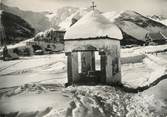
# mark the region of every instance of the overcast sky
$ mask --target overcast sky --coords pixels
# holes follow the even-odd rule
[[[94,0],[96,4],[98,9],[102,11],[119,11],[130,10],[134,10],[141,13],[145,15],[152,14],[162,14],[166,16],[167,16],[167,0]],[[3,0],[4,3],[11,6],[15,6],[20,8],[20,9],[36,11],[45,11],[54,10],[64,6],[71,6],[84,8],[85,7],[89,7],[91,2],[91,0]]]

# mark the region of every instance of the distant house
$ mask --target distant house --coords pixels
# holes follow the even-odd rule
[[[73,25],[71,27],[65,34],[65,40],[64,38],[65,48],[65,53],[67,57],[67,69],[68,83],[66,84],[70,85],[74,83],[85,84],[89,84],[93,83],[98,84],[116,84],[121,82],[121,75],[120,54],[120,41],[122,38],[122,34],[119,28],[108,20],[97,11],[96,10],[90,12]],[[97,56],[100,58],[99,63],[97,61]],[[97,67],[100,66],[99,68]]]
[[[41,49],[45,52],[48,51],[63,51],[64,49],[64,37],[65,31],[62,31],[56,30],[52,28],[51,29],[44,31],[46,32],[41,32],[37,34],[34,38],[34,43],[30,43],[33,47],[35,51]]]
[[[147,33],[145,37],[146,41],[146,43],[150,45],[150,44],[153,45],[151,44],[155,45],[164,44],[167,42],[167,37],[164,33],[160,32],[156,33]]]

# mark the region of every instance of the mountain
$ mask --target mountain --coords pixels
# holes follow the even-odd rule
[[[24,40],[28,38],[30,38],[34,36],[35,30],[31,27],[32,26],[20,17],[13,14],[9,13],[5,11],[2,11],[1,14],[1,22],[2,26],[1,29],[1,33],[2,31],[4,35],[3,39],[4,38],[6,43],[8,44]],[[4,43],[4,40],[1,40],[2,43]]]
[[[44,15],[49,19],[49,20],[51,24],[51,26],[55,28],[55,26],[59,27],[60,28],[62,27],[58,25],[69,17],[74,13],[78,11],[78,8],[72,7],[63,7],[59,9],[57,9],[57,10],[53,12],[49,12]]]
[[[167,33],[167,26],[166,26],[159,22],[157,22],[138,13],[134,11],[127,11],[123,12],[118,15],[117,16],[114,21],[115,24],[122,30],[124,37],[123,41],[128,41],[129,38],[129,41],[135,39],[136,39],[135,41],[143,43],[146,41],[145,38],[145,37],[148,32],[151,33],[155,33],[160,32]],[[112,21],[114,20],[112,19],[111,19]]]
[[[127,44],[137,44],[141,45],[146,42],[146,41],[145,37],[147,33],[155,33],[162,32],[166,34],[167,34],[167,26],[165,25],[161,22],[159,22],[144,16],[134,11],[125,11],[120,13],[112,12],[106,12],[101,14],[104,16],[112,22],[116,24],[121,30],[123,34],[124,39],[121,42],[122,45]],[[67,30],[71,25],[79,20],[80,20],[80,18],[87,14],[91,9],[78,9],[78,11],[74,13],[59,24],[60,29],[65,30]]]
[[[71,28],[69,27],[75,23],[85,15],[92,10],[89,8],[85,8],[83,9],[82,7],[81,9],[77,9],[76,12],[75,12],[72,14],[59,24],[60,29],[63,30],[68,30],[66,29]]]
[[[49,29],[50,24],[49,19],[42,13],[35,12],[29,11],[24,11],[16,7],[14,7],[8,6],[4,4],[0,4],[2,5],[2,9],[7,12],[14,14],[21,17],[22,18],[35,28],[36,32],[38,32],[46,30],[48,27]]]
[[[161,16],[153,15],[154,16],[149,16],[147,17],[155,21],[163,24],[167,26],[167,18]]]
[[[126,43],[130,44],[134,43],[136,44],[140,43],[141,45],[146,41],[145,37],[147,33],[156,33],[161,31],[162,32],[166,34],[167,32],[167,20],[166,20],[162,17],[157,16],[153,16],[152,18],[144,16],[134,11],[125,11],[120,13],[112,12],[106,12],[101,14],[103,15],[112,22],[116,24],[121,30],[123,34],[124,38],[122,42],[122,43]],[[14,7],[9,7],[5,5],[2,5],[4,10],[6,11],[17,15],[21,17],[36,29],[36,33],[45,31],[46,30],[52,27],[52,28],[62,30],[66,30],[72,25],[78,21],[82,17],[92,10],[89,8],[84,9],[80,8],[70,7],[65,7],[58,9],[53,12],[49,11],[50,12],[40,12],[24,11]]]
[[[74,13],[78,11],[78,8],[72,7],[63,7],[54,11],[55,12],[48,11],[44,12],[40,12],[26,11],[20,9],[16,7],[13,7],[2,4],[2,8],[3,10],[19,16],[21,17],[35,28],[36,32],[36,33],[44,31],[52,27],[52,28],[59,29],[59,24],[65,20]]]

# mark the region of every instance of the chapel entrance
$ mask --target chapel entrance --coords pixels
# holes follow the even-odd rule
[[[95,47],[91,46],[85,46],[75,49],[70,53],[66,54],[68,58],[68,66],[71,66],[69,67],[68,68],[68,81],[69,83],[90,84],[96,84],[105,83],[106,81],[106,70],[105,68],[106,64],[106,60],[105,53],[103,52],[99,52]]]

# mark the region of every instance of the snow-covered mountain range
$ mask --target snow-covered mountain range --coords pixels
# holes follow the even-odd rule
[[[167,20],[153,17],[147,17],[138,13],[134,11],[124,11],[120,13],[118,13],[113,11],[111,12],[107,12],[103,13],[101,12],[103,16],[104,16],[112,22],[116,24],[121,30],[123,34],[124,38],[125,41],[136,42],[140,42],[145,41],[145,36],[148,32],[151,33],[164,32],[162,33],[167,34]],[[66,31],[69,27],[75,23],[81,18],[89,12],[92,10],[89,8],[85,8],[65,7],[55,10],[57,11],[51,12],[52,11],[46,12],[40,12],[24,11],[17,8],[11,7],[9,7],[5,5],[3,5],[4,9],[8,12],[15,14],[23,18],[24,19],[34,27],[36,31],[36,33],[47,30],[48,29],[52,27],[53,28]],[[125,40],[125,39],[129,39],[127,40]]]
[[[155,21],[140,14],[134,11],[125,11],[121,13],[120,14],[114,21],[114,22],[122,31],[124,35],[124,37],[129,38],[134,38],[138,40],[139,41],[145,41],[145,37],[147,33],[154,33],[161,32],[165,34],[167,34],[167,26],[159,22]]]
[[[49,20],[51,24],[52,27],[57,27],[55,26],[59,27],[59,23],[60,24],[64,21],[74,13],[78,10],[78,8],[72,7],[63,7],[59,9],[58,8],[55,12],[51,12],[45,13],[45,15]]]

